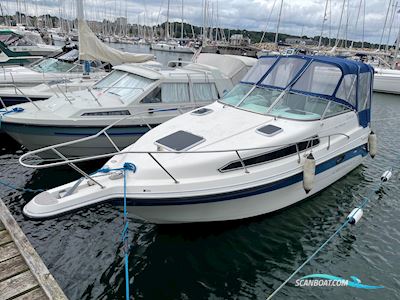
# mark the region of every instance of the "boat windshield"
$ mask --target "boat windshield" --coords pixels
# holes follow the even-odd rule
[[[35,71],[43,73],[61,73],[70,71],[77,72],[83,72],[83,69],[81,65],[74,65],[69,63],[63,62],[53,58],[50,58],[40,61],[32,66],[31,68]]]
[[[234,106],[241,109],[261,114],[298,120],[317,120],[322,118],[323,116],[328,117],[351,110],[348,107],[329,100],[320,98],[316,96],[306,95],[294,92],[285,92],[281,90],[256,86],[252,86],[248,84],[239,84],[221,100],[222,103]],[[280,99],[277,99],[282,95]]]
[[[128,100],[127,101],[134,99],[138,95],[139,95],[155,81],[138,75],[125,72],[117,70],[115,70],[96,84],[95,83],[94,89],[102,89],[106,92],[119,96],[122,101]]]

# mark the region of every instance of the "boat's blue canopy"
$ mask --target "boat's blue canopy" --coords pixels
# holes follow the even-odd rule
[[[372,91],[373,71],[372,67],[361,62],[335,57],[325,56],[291,55],[289,56],[265,56],[260,58],[258,62],[243,79],[241,83],[254,84],[264,87],[283,90],[287,90],[291,92],[317,97],[337,102],[358,111],[362,111],[370,108],[370,104]]]

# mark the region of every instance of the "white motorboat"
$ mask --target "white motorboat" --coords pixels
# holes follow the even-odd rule
[[[18,105],[24,103],[42,100],[46,100],[54,96],[59,97],[66,97],[66,94],[72,92],[86,90],[95,84],[100,79],[105,76],[106,72],[99,72],[94,75],[88,76],[84,76],[80,75],[80,77],[67,79],[57,79],[33,86],[19,86],[12,84],[0,85],[0,108]]]
[[[130,120],[125,120],[121,122],[110,131],[109,135],[114,137],[116,145],[121,149],[129,145],[136,139],[151,128],[185,111],[208,104],[221,97],[238,83],[257,60],[253,59],[230,56],[224,56],[212,54],[202,54],[197,59],[197,63],[177,61],[172,63],[178,66],[174,68],[162,68],[149,65],[127,64],[114,67],[114,71],[87,90],[59,95],[46,100],[18,105],[18,113],[3,114],[1,129],[30,150],[73,140],[81,137],[93,135],[122,117],[142,113],[140,117]],[[78,147],[66,147],[61,151],[65,156],[76,156],[107,153],[116,149],[106,136],[101,136],[97,141]],[[9,107],[10,111],[16,107]]]
[[[0,64],[3,65],[15,64],[20,65],[24,65],[34,61],[42,57],[51,57],[62,53],[62,47],[49,45],[46,45],[43,41],[39,33],[19,29],[9,28],[7,29],[0,29]]]
[[[54,58],[40,59],[29,66],[17,66],[1,67],[0,72],[0,98],[5,106],[12,106],[30,101],[45,100],[58,93],[70,92],[84,89],[92,85],[97,81],[106,75],[105,70],[101,68],[91,67],[89,74],[84,75],[84,68],[81,64],[65,62]]]
[[[375,73],[374,77],[373,90],[377,92],[387,93],[394,94],[400,94],[400,70],[383,68],[375,68]]]
[[[12,84],[21,87],[34,86],[43,83],[60,80],[81,77],[84,72],[84,68],[82,64],[65,62],[55,58],[46,58],[37,61],[28,66],[14,66],[0,67],[0,87],[8,84]],[[105,72],[101,68],[90,68],[91,76],[98,75],[104,78]]]
[[[358,166],[370,151],[371,156],[376,155],[376,136],[371,133],[370,123],[373,68],[363,63],[333,57],[315,56],[263,57],[238,85],[222,99],[202,108],[191,111],[166,122],[148,132],[134,144],[109,156],[114,155],[98,173],[89,175],[80,170],[84,178],[49,190],[34,197],[23,209],[25,215],[34,218],[52,217],[89,206],[109,201],[121,206],[125,196],[129,215],[158,224],[233,220],[251,217],[278,210],[311,196],[332,184]],[[76,168],[75,163],[97,158],[93,157],[54,162],[38,166],[28,162],[31,156],[52,149],[61,151],[66,144],[46,148],[23,155],[19,161],[25,166],[42,168],[70,164]]]
[[[152,43],[150,46],[150,49],[160,51],[176,52],[181,53],[189,53],[193,54],[196,50],[192,47],[181,45],[177,42],[173,40],[170,40],[167,42],[164,41],[156,43]]]

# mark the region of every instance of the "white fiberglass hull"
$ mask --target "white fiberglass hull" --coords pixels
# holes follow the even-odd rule
[[[400,75],[382,74],[376,74],[374,77],[374,81],[373,90],[377,92],[387,93],[394,94],[400,94]]]
[[[195,49],[188,47],[176,45],[160,44],[152,44],[151,47],[152,50],[163,51],[171,52],[184,53],[189,53],[193,54]]]
[[[357,156],[343,163],[316,176],[315,181],[315,185],[309,194],[305,193],[302,181],[296,183],[286,187],[265,193],[231,200],[197,204],[153,206],[128,206],[128,210],[129,214],[152,223],[161,224],[220,221],[224,221],[242,219],[256,216],[273,212],[294,204],[322,190],[341,178],[361,164],[363,157]]]
[[[213,193],[200,196],[193,196],[190,191],[180,188],[176,185],[174,191],[164,193],[158,198],[154,196],[147,198],[138,198],[128,190],[127,195],[128,211],[131,216],[156,224],[188,223],[235,220],[247,218],[272,212],[294,204],[322,190],[341,178],[360,165],[367,152],[364,144],[334,157],[318,165],[313,189],[307,194],[303,188],[302,173],[296,173],[277,181],[258,186],[234,191],[224,192],[223,189],[213,188]],[[33,218],[44,218],[51,217],[88,206],[110,201],[119,206],[123,203],[123,188],[118,186],[102,189],[95,185],[83,186],[80,190],[81,195],[74,194],[66,198],[56,198],[55,195],[64,193],[75,184],[73,183],[42,193],[36,197],[24,207],[24,214]],[[120,177],[115,179],[120,183],[122,179]],[[151,191],[143,190],[141,194]],[[172,198],[167,198],[169,193]]]
[[[48,126],[26,126],[22,124],[18,124],[2,123],[2,129],[15,140],[31,151],[49,146],[68,142],[93,135],[102,130],[104,126],[100,127],[76,127],[68,126],[64,127]],[[58,149],[65,157],[76,157],[98,155],[115,152],[116,149],[106,136],[103,135],[88,142],[84,142],[70,146],[62,147]],[[115,144],[122,149],[130,145],[138,139],[138,138],[149,130],[146,125],[138,126],[134,126],[119,127],[113,128],[109,133]],[[40,154],[41,158],[57,157],[53,152],[49,151]]]

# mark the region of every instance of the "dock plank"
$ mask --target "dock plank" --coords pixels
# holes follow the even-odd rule
[[[12,241],[12,239],[9,233],[5,230],[1,231],[0,232],[0,246],[8,243]]]
[[[14,285],[15,293],[13,297],[21,296],[23,293],[21,289],[27,292],[34,289],[38,285],[49,299],[60,300],[66,300],[67,298],[58,284],[45,265],[40,257],[32,246],[4,203],[0,198],[0,223],[2,223],[14,241],[0,246],[0,262],[2,262],[12,258],[20,254],[29,268],[29,271],[23,272],[0,283],[0,286],[4,288],[4,284],[8,281]],[[21,276],[26,276],[28,280],[20,280]],[[3,294],[0,287],[0,297],[3,300]],[[33,285],[32,277],[37,284]],[[20,286],[14,283],[17,281]]]
[[[48,299],[48,298],[41,288],[37,288],[27,293],[17,297],[12,300],[41,300]]]
[[[24,293],[33,289],[39,285],[36,279],[29,270],[16,276],[10,278],[0,283],[0,294],[2,299],[6,300],[14,297]]]
[[[0,263],[0,281],[2,281],[16,275],[25,271],[29,270],[29,269],[21,255],[19,255],[15,257],[7,260]]]
[[[10,243],[0,246],[0,262],[7,260],[16,256],[19,255],[19,251],[14,242],[13,242],[11,243]]]

